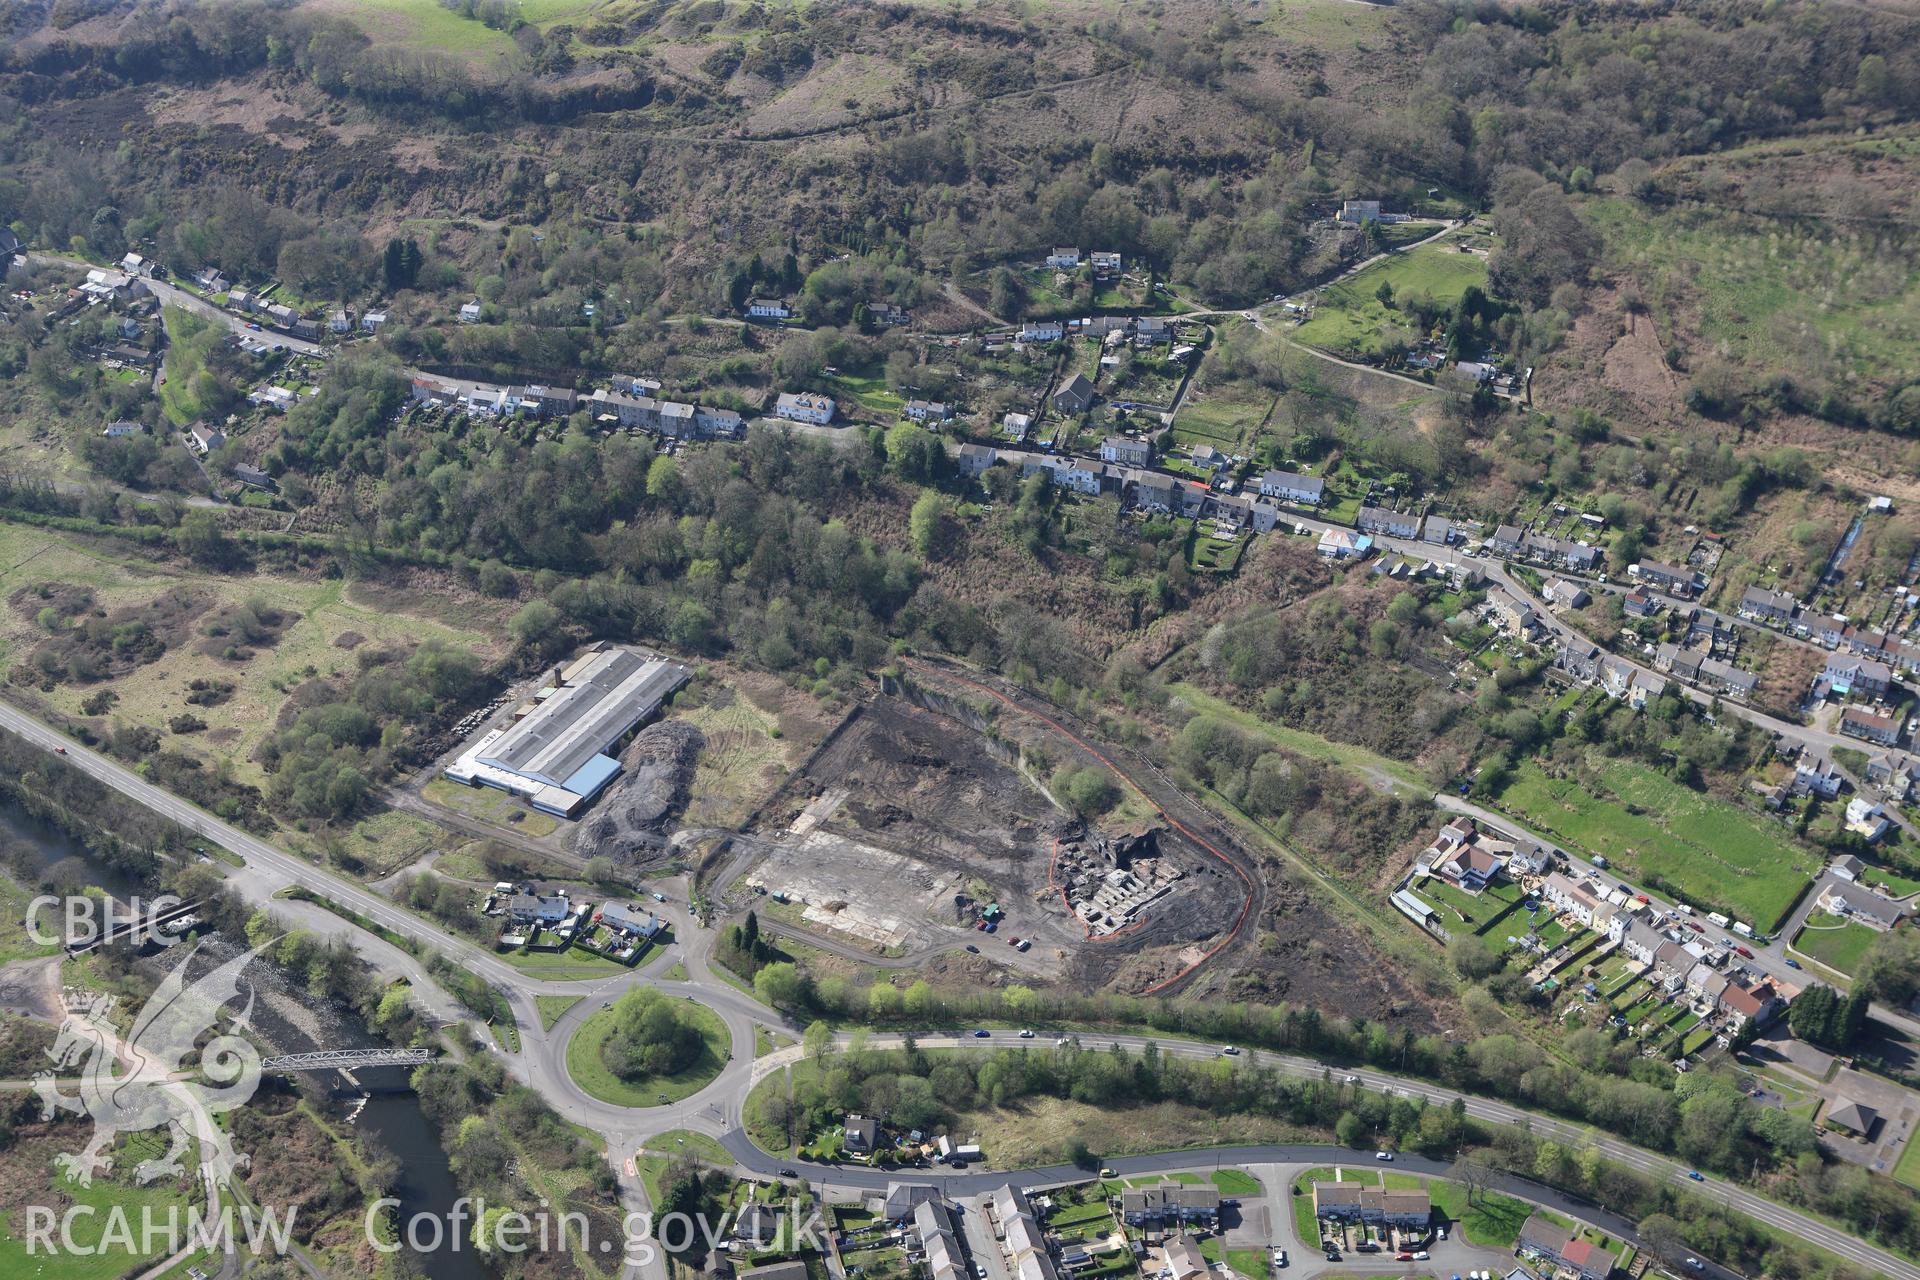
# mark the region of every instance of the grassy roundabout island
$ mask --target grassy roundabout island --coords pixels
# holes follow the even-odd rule
[[[611,1007],[597,1011],[581,1025],[568,1042],[566,1059],[569,1076],[590,1096],[616,1105],[646,1107],[681,1100],[713,1081],[725,1064],[730,1050],[730,1034],[718,1015],[694,1002],[673,1000],[650,988],[633,988]]]

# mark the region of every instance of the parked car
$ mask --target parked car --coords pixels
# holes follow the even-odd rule
[[[1103,1178],[1112,1178],[1117,1176],[1113,1168],[1103,1166],[1099,1171],[1099,1176]]]
[[[1381,1252],[1381,1246],[1375,1242],[1369,1241],[1364,1241],[1355,1246],[1355,1252],[1371,1254]]]
[[[1414,1260],[1414,1254],[1410,1251],[1402,1251],[1396,1254],[1396,1261],[1406,1262]]]
[[[1790,957],[1786,957],[1784,963],[1789,967],[1797,970],[1803,968],[1797,961]]]
[[[1689,920],[1686,925],[1695,932],[1704,934],[1705,930],[1698,922]]]
[[[1754,958],[1752,953],[1745,945],[1737,945],[1733,948],[1742,958],[1750,959]]]
[[[1420,1261],[1430,1260],[1430,1252],[1425,1250],[1414,1251],[1412,1256],[1413,1260]]]
[[[1334,1262],[1338,1262],[1342,1260],[1341,1255],[1336,1249],[1328,1248],[1324,1255],[1327,1261]]]

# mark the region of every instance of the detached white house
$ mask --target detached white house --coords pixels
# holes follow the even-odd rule
[[[467,324],[476,323],[481,319],[482,309],[479,301],[471,301],[461,306],[458,315],[459,322]]]
[[[1025,321],[1017,335],[1022,343],[1059,341],[1064,335],[1064,327],[1061,321],[1054,320]]]
[[[1070,270],[1078,267],[1081,259],[1078,247],[1056,247],[1046,259],[1046,265],[1051,268]]]
[[[792,307],[788,301],[779,299],[753,298],[748,301],[747,314],[753,318],[784,320],[792,316]]]
[[[782,393],[776,401],[776,416],[782,419],[819,425],[829,425],[838,407],[832,398],[814,393],[801,392],[797,393]]]

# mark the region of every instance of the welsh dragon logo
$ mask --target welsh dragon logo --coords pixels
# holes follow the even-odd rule
[[[200,1043],[202,1035],[216,1031],[223,1007],[240,998],[241,973],[260,948],[244,953],[188,983],[185,976],[199,947],[198,943],[157,988],[123,1038],[111,1021],[114,999],[96,994],[71,1000],[55,1044],[47,1052],[55,1066],[33,1077],[47,1120],[63,1109],[94,1119],[93,1139],[83,1151],[57,1156],[58,1165],[83,1186],[91,1185],[94,1173],[112,1168],[112,1157],[106,1154],[118,1134],[167,1127],[171,1144],[163,1156],[141,1162],[133,1173],[140,1184],[181,1173],[189,1141],[195,1143],[210,1203],[218,1203],[221,1189],[251,1158],[237,1152],[213,1117],[248,1103],[258,1088],[262,1068],[258,1049],[238,1033],[251,1015],[254,993],[249,982],[244,1006],[231,1014],[231,1029]],[[56,1072],[80,1070],[78,1096],[61,1093]],[[198,1067],[182,1066],[198,1044]]]

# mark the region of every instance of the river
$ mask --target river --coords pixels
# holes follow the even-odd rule
[[[404,1069],[384,1068],[358,1073],[364,1094],[339,1072],[314,1081],[335,1092],[328,1109],[335,1124],[348,1126],[395,1157],[402,1172],[391,1194],[398,1199],[400,1220],[426,1214],[446,1223],[460,1192],[435,1128],[408,1087]],[[294,1053],[329,1048],[376,1047],[380,1045],[351,1010],[330,1002],[316,1002],[275,968],[256,962],[246,972],[256,991],[251,1026],[270,1053]],[[140,887],[95,859],[63,832],[37,821],[11,805],[0,802],[0,839],[28,883],[69,859],[85,865],[87,882],[105,889],[124,901],[142,895]],[[450,1249],[444,1242],[439,1249],[417,1255],[418,1273],[428,1280],[487,1280],[488,1273],[473,1248]],[[237,940],[213,935],[203,940],[204,957],[216,961],[238,955]],[[150,977],[159,977],[169,962],[158,952],[141,963]]]

